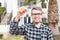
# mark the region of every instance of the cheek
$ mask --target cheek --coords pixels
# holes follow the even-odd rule
[[[42,16],[38,16],[38,17],[35,18],[37,19],[42,19]]]
[[[32,20],[36,19],[34,18],[36,17],[32,16]]]
[[[42,19],[42,16],[38,17],[41,19]]]

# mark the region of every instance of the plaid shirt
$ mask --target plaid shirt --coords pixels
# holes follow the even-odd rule
[[[20,26],[17,25],[19,24],[15,22],[11,22],[10,27],[10,33],[13,34],[20,34],[20,33],[24,34],[24,40],[53,40],[53,36],[51,31],[50,28],[42,23],[41,22],[40,28],[35,27],[34,23],[31,23]]]

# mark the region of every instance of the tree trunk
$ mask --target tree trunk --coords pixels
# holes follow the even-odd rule
[[[50,28],[52,28],[53,33],[56,34],[54,33],[58,32],[58,9],[57,0],[49,0],[48,13],[48,24]]]

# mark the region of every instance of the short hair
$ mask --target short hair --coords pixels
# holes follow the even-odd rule
[[[38,6],[34,6],[31,11],[32,14],[32,10],[38,10],[42,11],[42,8]]]
[[[36,6],[31,9],[33,10],[41,10],[42,12],[42,8],[38,6]]]

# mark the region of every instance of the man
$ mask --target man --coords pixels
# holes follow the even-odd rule
[[[24,34],[24,40],[53,40],[53,36],[52,33],[49,27],[45,25],[42,23],[42,9],[40,7],[34,7],[32,8],[31,15],[33,21],[32,23],[26,24],[19,27],[18,27],[18,21],[20,17],[24,14],[25,14],[26,11],[25,9],[22,9],[18,12],[17,16],[15,17],[15,20],[11,23],[11,26],[10,26],[10,32],[11,34],[19,34],[21,33]],[[24,10],[25,10],[25,11]],[[24,11],[24,12],[23,12]]]

